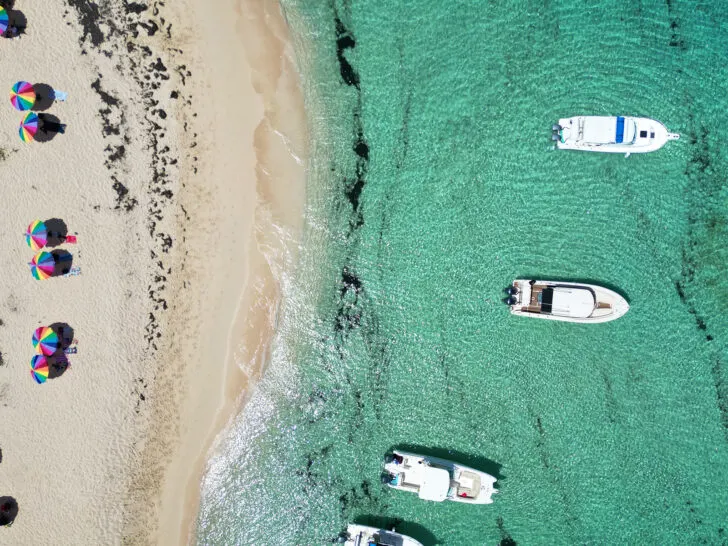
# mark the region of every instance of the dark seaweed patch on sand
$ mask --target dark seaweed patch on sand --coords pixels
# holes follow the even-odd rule
[[[167,277],[172,273],[166,257],[174,246],[174,237],[163,228],[176,218],[178,205],[175,199],[178,178],[179,153],[172,145],[167,136],[173,129],[166,125],[174,116],[159,103],[169,97],[170,89],[162,90],[162,84],[175,78],[174,97],[190,106],[192,101],[181,90],[192,73],[183,64],[177,65],[172,61],[182,50],[169,47],[155,48],[149,40],[162,29],[171,37],[171,27],[161,15],[162,1],[93,2],[88,0],[69,0],[70,11],[66,12],[66,17],[75,17],[82,30],[79,42],[82,54],[96,53],[105,57],[118,59],[114,66],[134,88],[135,104],[126,104],[120,92],[105,85],[103,70],[98,67],[98,76],[91,86],[102,103],[99,114],[102,135],[107,140],[105,165],[109,172],[110,185],[115,197],[115,209],[127,213],[135,212],[142,198],[134,193],[144,193],[145,210],[144,215],[148,235],[154,243],[150,256],[152,266],[148,288],[149,312],[144,334],[148,350],[155,351],[162,333],[158,316],[170,308],[165,294],[168,288]],[[144,136],[149,157],[149,176],[142,185],[129,179],[131,139],[128,124],[131,115],[138,119],[139,110],[143,110]],[[147,396],[139,391],[138,400],[143,401]]]
[[[102,18],[101,13],[101,9],[99,5],[88,0],[67,0],[68,4],[76,10],[79,22],[84,32],[79,40],[82,45],[88,39],[93,46],[100,46],[106,39],[106,37],[100,28],[99,24]]]

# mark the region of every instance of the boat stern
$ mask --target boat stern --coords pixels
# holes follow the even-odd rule
[[[503,301],[510,307],[511,313],[520,311],[522,306],[527,304],[530,300],[531,294],[531,285],[526,280],[514,280],[512,284],[505,291],[507,296]]]

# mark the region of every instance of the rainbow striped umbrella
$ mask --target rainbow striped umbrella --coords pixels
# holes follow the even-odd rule
[[[48,379],[49,373],[49,363],[47,357],[40,355],[34,355],[30,360],[31,375],[38,384],[42,384]]]
[[[50,327],[43,326],[38,328],[34,332],[32,342],[37,354],[42,355],[49,356],[53,354],[58,350],[60,343],[58,336]]]
[[[42,251],[37,254],[33,258],[29,264],[33,277],[37,280],[44,280],[52,276],[55,270],[55,260],[52,254],[47,252]]]
[[[19,132],[21,140],[25,142],[29,142],[33,140],[35,135],[38,130],[39,124],[39,120],[38,115],[32,112],[29,112],[22,121],[20,125]]]
[[[42,221],[34,220],[28,227],[25,234],[26,241],[28,245],[32,250],[37,251],[44,247],[47,243],[48,233],[46,226]]]
[[[21,111],[30,110],[34,105],[36,98],[36,94],[33,85],[24,81],[19,81],[12,86],[10,96],[11,103],[16,109]]]
[[[0,34],[4,34],[9,26],[9,16],[7,12],[4,8],[0,6]]]

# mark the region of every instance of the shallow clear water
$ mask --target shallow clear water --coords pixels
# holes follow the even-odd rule
[[[314,140],[306,231],[300,265],[291,275],[270,365],[252,400],[219,447],[203,486],[199,544],[327,544],[350,522],[394,525],[426,544],[719,544],[728,542],[728,182],[728,68],[728,3],[640,2],[428,2],[284,0],[301,58]],[[497,475],[500,492],[491,506],[429,503],[380,485],[381,459],[395,445],[445,455]],[[604,325],[576,325],[511,317],[500,300],[510,280],[526,277],[590,281],[618,289],[631,303],[626,317]],[[560,117],[581,114],[652,116],[683,136],[656,153],[629,157],[552,150],[549,127]]]

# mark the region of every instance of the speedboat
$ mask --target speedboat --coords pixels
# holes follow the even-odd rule
[[[650,152],[660,149],[667,141],[679,139],[680,134],[670,133],[664,125],[658,121],[647,118],[615,116],[578,116],[559,120],[558,124],[552,127],[553,131],[552,138],[556,143],[556,148],[598,152],[623,153],[627,157],[632,153],[643,153]]]
[[[410,537],[396,532],[363,525],[349,524],[345,535],[338,541],[346,546],[423,546],[420,542]]]
[[[595,285],[567,282],[519,279],[513,282],[512,286],[506,289],[508,296],[504,301],[510,306],[511,314],[539,318],[580,323],[598,323],[614,320],[624,315],[630,309],[627,301],[614,291]]]
[[[385,458],[385,473],[383,480],[389,487],[418,494],[419,498],[438,502],[446,500],[472,504],[489,504],[493,502],[492,495],[498,491],[494,488],[496,478],[486,473],[443,459],[404,452],[395,450],[392,455]]]

